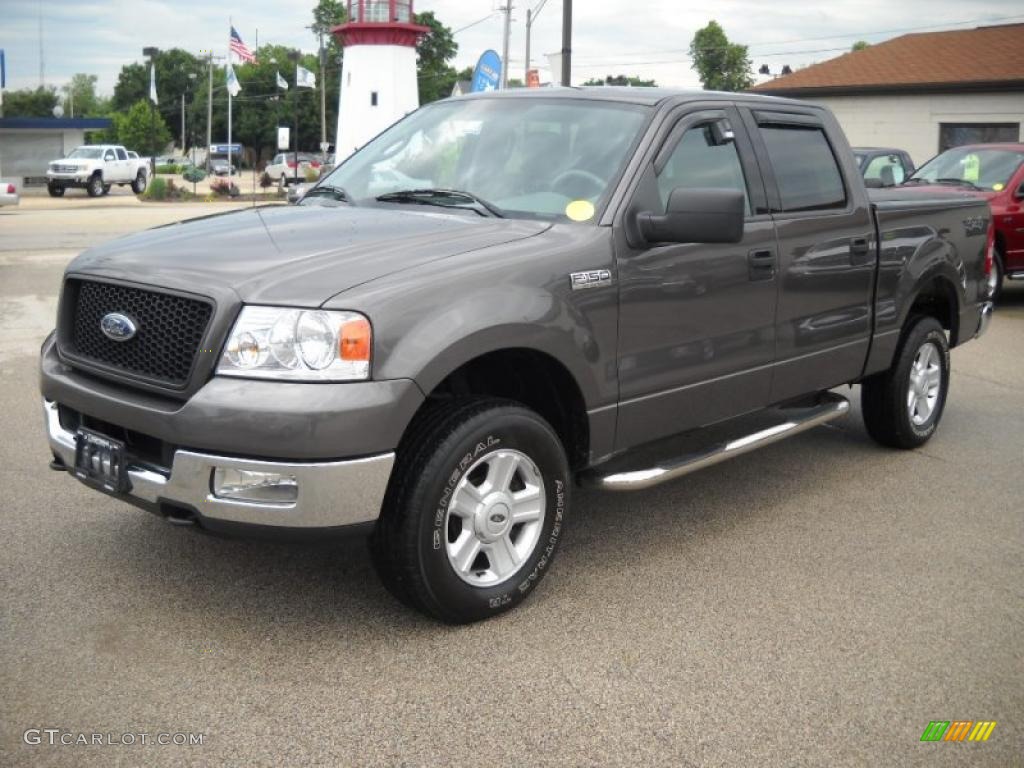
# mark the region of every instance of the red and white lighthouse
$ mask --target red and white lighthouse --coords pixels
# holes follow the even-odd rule
[[[416,45],[421,36],[429,32],[430,28],[414,24],[413,0],[348,0],[348,22],[331,30],[344,49],[339,105],[336,157],[339,162],[393,123],[419,106],[416,61]]]

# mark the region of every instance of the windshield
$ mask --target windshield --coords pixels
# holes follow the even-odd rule
[[[490,203],[508,217],[590,220],[608,195],[648,115],[648,109],[635,105],[578,100],[540,99],[477,99],[455,100],[428,105],[390,128],[336,168],[321,184],[342,188],[350,200],[367,202],[394,192],[417,190],[458,190]]]
[[[72,151],[68,156],[70,158],[93,159],[98,159],[102,158],[103,152],[102,148],[88,147],[79,147]]]
[[[958,147],[946,151],[931,160],[915,172],[911,178],[930,182],[943,181],[961,182],[984,190],[1002,191],[1024,159],[1024,151],[1007,149],[968,147]]]

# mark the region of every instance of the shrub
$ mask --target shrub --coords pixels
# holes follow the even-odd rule
[[[307,183],[312,183],[316,181],[320,178],[320,173],[318,170],[311,167],[307,167],[304,171],[304,176]]]
[[[165,200],[168,196],[168,182],[158,177],[151,180],[145,191],[142,193],[142,197],[152,200]]]
[[[265,190],[274,185],[274,180],[270,177],[268,173],[264,171],[260,178],[259,184],[261,188]]]
[[[239,195],[239,188],[232,182],[225,178],[219,178],[212,181],[210,185],[211,191],[214,195],[235,197]]]
[[[162,174],[171,175],[180,173],[182,169],[182,166],[172,164],[156,165],[156,174]]]
[[[182,174],[185,181],[192,183],[195,183],[203,180],[206,176],[205,172],[202,168],[191,166],[185,169]]]

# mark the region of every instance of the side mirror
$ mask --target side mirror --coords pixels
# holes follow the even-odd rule
[[[743,239],[746,204],[744,195],[740,190],[721,188],[676,188],[670,194],[665,215],[644,212],[636,216],[640,232],[647,243],[738,243]]]
[[[864,178],[864,186],[867,188],[884,188],[885,185],[881,179],[876,177],[870,178]]]

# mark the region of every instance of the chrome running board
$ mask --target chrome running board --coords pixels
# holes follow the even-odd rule
[[[580,485],[610,491],[631,491],[645,489],[686,475],[777,442],[831,421],[847,413],[851,405],[846,398],[826,391],[811,405],[777,409],[782,420],[752,433],[715,443],[713,447],[684,454],[670,460],[657,462],[655,466],[609,472],[609,467],[598,466],[580,476]],[[619,465],[614,459],[609,465]]]

